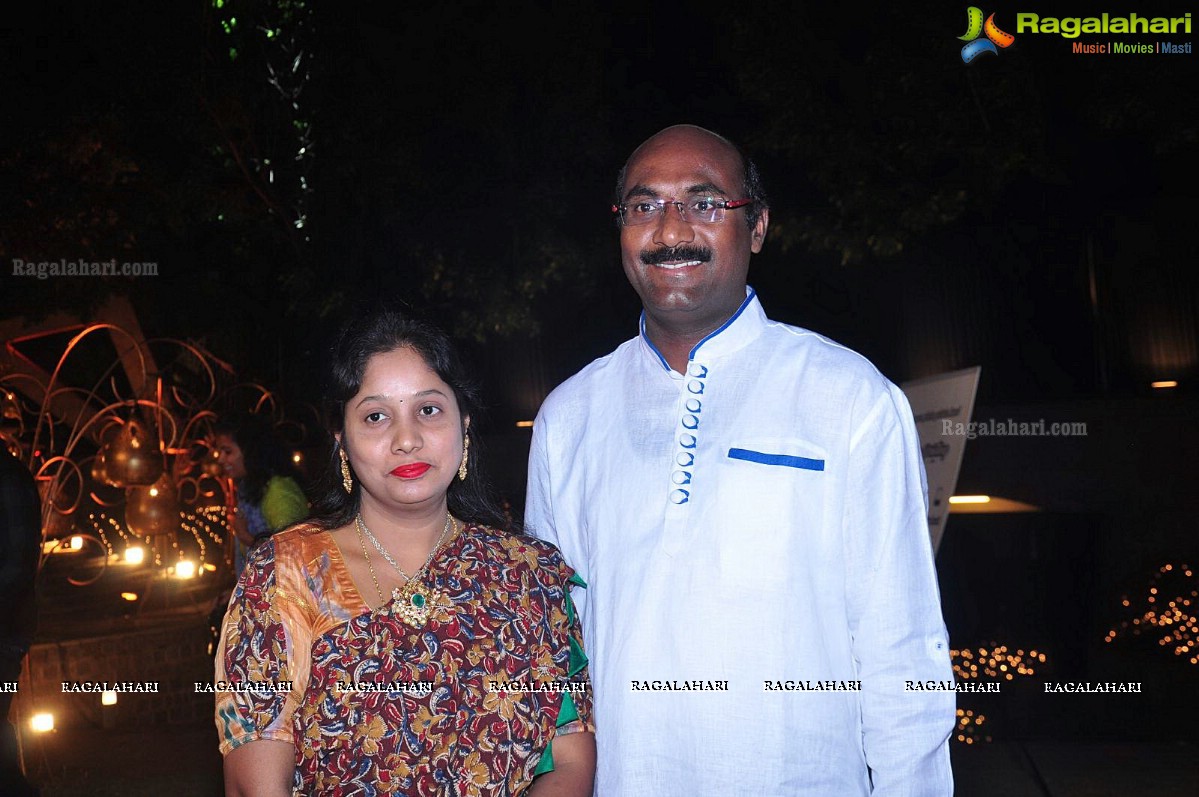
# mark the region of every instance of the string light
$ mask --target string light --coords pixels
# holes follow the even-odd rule
[[[957,720],[953,738],[958,742],[970,745],[981,742],[992,742],[992,736],[988,734],[982,734],[981,729],[986,719],[985,715],[970,709],[959,708],[956,712]]]
[[[985,677],[1003,682],[1010,682],[1020,677],[1035,675],[1038,669],[1047,665],[1048,658],[1045,653],[1036,649],[1011,649],[1006,645],[992,641],[985,646],[974,648],[950,649],[953,670],[957,679],[962,681],[979,680]],[[970,745],[992,741],[992,735],[982,733],[981,729],[986,720],[986,715],[974,709],[962,707],[957,709],[957,724],[952,738],[959,743]],[[966,692],[958,696],[966,699]]]
[[[1046,663],[1047,655],[1034,649],[1025,652],[1022,648],[1012,652],[1006,645],[991,642],[989,646],[976,649],[950,650],[955,675],[961,680],[979,679],[984,676],[1010,681],[1019,676],[1030,676],[1036,673],[1035,667]]]
[[[1132,616],[1121,621],[1104,635],[1104,642],[1110,644],[1120,637],[1150,637],[1155,639],[1159,648],[1165,648],[1192,665],[1199,665],[1199,618],[1196,614],[1196,605],[1199,601],[1199,585],[1196,581],[1193,570],[1186,564],[1167,563],[1156,569],[1150,580],[1142,609],[1132,609],[1132,600],[1127,595],[1121,596],[1121,607],[1132,610]]]

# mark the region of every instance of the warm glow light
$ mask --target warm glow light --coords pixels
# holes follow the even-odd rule
[[[1175,380],[1163,380],[1161,381],[1155,381],[1151,383],[1151,388],[1158,389],[1173,388],[1178,386],[1178,382]]]
[[[203,563],[203,569],[210,572],[214,572],[216,569],[216,565],[212,563]]]
[[[180,560],[175,567],[175,574],[178,578],[185,579],[195,577],[197,572],[196,563],[188,560]]]
[[[101,704],[104,706],[109,706],[117,704],[117,693],[114,691],[103,691],[101,697]]]
[[[530,428],[534,426],[534,422],[530,420],[525,420],[521,421],[517,421],[515,425],[518,428]]]
[[[122,592],[121,595],[122,598],[127,601],[136,601],[138,598],[138,594],[131,592]]]
[[[125,552],[125,561],[131,564],[140,564],[144,561],[145,555],[145,549],[140,546],[129,546]]]
[[[984,495],[966,495],[962,496],[952,496],[948,499],[951,504],[985,504],[991,501],[990,496]]]
[[[155,497],[159,494],[157,487],[151,487],[149,491],[150,496]]]
[[[42,733],[54,730],[54,718],[52,713],[46,712],[40,712],[32,715],[30,722],[31,729],[35,732]]]
[[[70,539],[70,550],[81,550],[83,546],[83,538],[80,536],[72,536]]]
[[[295,452],[292,457],[293,462],[297,464],[301,462],[303,458],[301,452]]]

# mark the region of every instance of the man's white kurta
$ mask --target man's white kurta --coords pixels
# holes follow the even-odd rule
[[[952,790],[947,741],[955,720],[953,691],[913,691],[906,682],[953,681],[929,541],[922,460],[910,410],[902,392],[859,355],[812,332],[767,320],[752,290],[735,316],[693,349],[685,375],[672,371],[643,333],[562,384],[545,401],[534,426],[526,520],[530,532],[556,543],[590,586],[574,593],[582,617],[594,691],[598,749],[598,796],[729,795],[948,795]]]

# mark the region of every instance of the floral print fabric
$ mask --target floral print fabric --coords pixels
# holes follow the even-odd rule
[[[428,797],[520,794],[550,762],[541,760],[556,735],[592,729],[590,696],[575,614],[567,593],[574,574],[551,544],[470,524],[437,555],[424,579],[437,594],[426,626],[412,629],[391,612],[389,603],[372,612],[359,594],[329,532],[303,524],[273,537],[253,552],[232,596],[217,657],[217,681],[265,685],[257,691],[218,691],[216,711],[222,754],[255,739],[289,741],[296,745],[295,789],[304,795],[398,794]]]

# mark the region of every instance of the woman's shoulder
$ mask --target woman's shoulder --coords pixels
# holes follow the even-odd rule
[[[490,557],[510,566],[529,567],[557,572],[565,581],[574,572],[565,563],[557,547],[551,543],[523,533],[508,531],[482,525],[468,524],[463,532],[464,536],[487,552]]]
[[[254,549],[254,553],[269,558],[277,564],[288,562],[303,562],[311,560],[315,554],[327,549],[334,544],[328,530],[315,522],[303,521],[292,525],[268,537]]]

